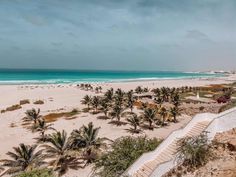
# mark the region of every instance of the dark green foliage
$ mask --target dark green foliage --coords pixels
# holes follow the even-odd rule
[[[24,119],[24,121],[33,121],[34,123],[35,124],[36,124],[38,119],[41,117],[40,113],[40,109],[37,109],[37,110],[33,108],[34,109],[28,110],[25,112],[26,116]]]
[[[134,127],[131,129],[130,128],[131,132],[135,133],[139,133],[140,131],[141,130],[137,129],[140,124],[141,120],[140,117],[136,116],[138,115],[134,113],[135,114],[133,114],[129,117],[127,119],[127,123],[128,121],[130,125]]]
[[[43,150],[36,151],[37,146],[36,145],[30,146],[22,143],[17,147],[13,147],[14,151],[15,152],[10,152],[10,151],[6,153],[10,158],[11,159],[4,159],[0,160],[1,167],[5,167],[9,168],[3,173],[6,174],[15,174],[23,171],[27,171],[35,167],[38,167],[46,163],[44,162],[45,156],[42,154]]]
[[[28,172],[24,172],[19,174],[13,177],[56,177],[54,176],[52,171],[47,169],[35,169],[33,170]]]
[[[149,129],[153,129],[152,124],[156,119],[157,110],[152,108],[146,108],[144,111],[142,116],[144,120],[148,122],[149,124]]]
[[[154,150],[160,143],[161,141],[155,138],[153,139],[148,139],[145,137],[136,137],[138,138],[130,137],[123,137],[116,140],[115,141],[112,145],[110,151],[106,152],[103,154],[101,156],[95,163],[94,173],[101,177],[119,177],[132,163],[144,153],[150,151]]]
[[[91,96],[87,95],[85,95],[83,99],[82,98],[81,103],[87,105],[88,106],[88,110],[92,102],[92,100]]]
[[[141,94],[143,92],[143,88],[142,90],[141,86],[137,86],[135,89],[135,91],[137,94]]]

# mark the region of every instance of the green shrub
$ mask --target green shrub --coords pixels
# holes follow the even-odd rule
[[[13,177],[55,177],[53,174],[53,172],[47,169],[37,169],[27,172],[22,172],[22,173],[15,176]]]
[[[111,149],[110,151],[106,152],[99,157],[96,161],[94,170],[95,174],[101,177],[119,177],[130,165],[134,163],[134,161],[140,157],[143,153],[154,150],[161,142],[162,141],[155,138],[151,139],[149,139],[145,137],[136,137],[138,138],[130,137],[123,137],[118,139],[112,144]]]
[[[177,161],[180,163],[178,164],[183,164],[184,166],[195,167],[201,166],[205,164],[212,155],[211,146],[208,141],[207,134],[205,131],[198,136],[190,137],[185,137],[179,140],[177,144],[178,144],[177,155]]]

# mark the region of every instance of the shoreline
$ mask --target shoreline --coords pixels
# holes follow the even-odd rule
[[[2,79],[0,79],[0,85],[36,85],[59,84],[79,84],[84,83],[95,84],[116,83],[137,82],[141,82],[173,80],[198,79],[207,79],[227,77],[231,73],[214,73],[198,72],[164,71],[130,71],[96,71],[75,71],[47,70],[43,70],[40,72],[38,72],[42,70],[33,70],[30,72],[28,72],[32,70],[21,70],[23,71],[13,70],[9,74],[7,69],[5,72],[1,72],[0,68],[0,75]]]
[[[226,80],[231,77],[235,78],[236,80],[236,74],[226,74],[223,76],[204,76],[198,77],[200,76],[192,77],[185,77],[167,78],[152,78],[154,79],[149,78],[145,78],[129,79],[119,79],[111,81],[90,81],[92,82],[86,81],[78,81],[72,82],[74,81],[68,82],[57,83],[43,82],[45,81],[40,82],[40,80],[37,84],[37,80],[35,83],[30,81],[0,81],[0,86],[28,86],[26,85],[34,86],[41,85],[39,86],[48,85],[70,85],[87,84],[92,84],[90,85],[97,84],[114,84],[131,83],[135,83],[142,82],[140,83],[151,82],[172,81],[181,80],[201,80],[205,81],[214,80]]]

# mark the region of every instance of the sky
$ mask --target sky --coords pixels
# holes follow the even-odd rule
[[[164,70],[187,71],[210,70],[236,70],[236,0],[0,0],[0,68],[6,68],[79,69],[110,70]]]

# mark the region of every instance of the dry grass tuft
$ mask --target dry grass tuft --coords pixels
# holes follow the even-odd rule
[[[23,99],[25,100],[20,100],[20,105],[29,104],[30,104],[30,101],[27,99]]]
[[[44,104],[44,101],[42,100],[36,100],[38,101],[34,101],[33,104],[41,104],[39,105]]]
[[[16,105],[12,105],[12,106],[6,108],[5,110],[1,110],[1,113],[4,113],[10,111],[14,111],[22,108],[21,105],[17,104]]]
[[[58,119],[61,118],[65,118],[67,120],[71,120],[76,118],[75,114],[76,115],[80,113],[79,112],[77,109],[73,109],[73,110],[69,112],[53,113],[48,114],[44,116],[44,120],[48,123],[50,122],[54,122]]]

